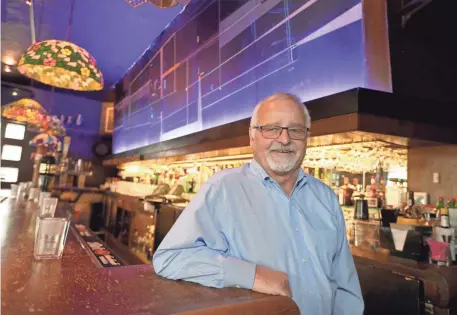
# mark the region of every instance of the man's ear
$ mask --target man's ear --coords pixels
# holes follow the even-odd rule
[[[249,128],[249,132],[250,146],[252,147],[253,145],[255,132],[256,130],[252,128]]]

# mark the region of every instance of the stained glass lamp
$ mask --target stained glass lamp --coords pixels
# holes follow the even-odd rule
[[[47,115],[46,111],[37,101],[30,99],[24,98],[6,105],[2,107],[2,116],[6,118],[14,121],[27,123],[30,129],[41,130],[44,124],[47,120]]]
[[[81,91],[94,91],[103,89],[103,77],[101,72],[96,65],[95,59],[84,49],[70,42],[61,40],[46,40],[35,44],[29,47],[19,60],[17,68],[19,72],[28,77],[37,81],[56,87]]]
[[[176,0],[149,0],[150,3],[160,8],[171,8],[179,4],[182,1]]]

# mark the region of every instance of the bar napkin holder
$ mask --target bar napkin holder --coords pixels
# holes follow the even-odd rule
[[[432,235],[432,227],[424,227],[404,224],[390,223],[390,229],[380,227],[381,247],[389,249],[392,256],[393,256],[420,261],[427,261],[428,257],[428,248],[425,240]]]

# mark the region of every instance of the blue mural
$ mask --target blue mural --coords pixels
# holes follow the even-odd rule
[[[115,127],[113,137],[113,153],[119,153],[203,130],[249,117],[258,101],[275,92],[291,92],[306,101],[356,87],[364,87],[364,59],[362,21],[362,6],[360,0],[243,0],[198,1],[198,10],[177,19],[163,34],[163,40],[157,41],[147,65],[133,77],[126,96],[115,105]],[[186,10],[192,10],[192,2]]]

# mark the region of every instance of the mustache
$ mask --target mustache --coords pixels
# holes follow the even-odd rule
[[[268,151],[270,152],[275,151],[288,151],[295,152],[296,150],[295,144],[283,145],[279,143],[273,143],[271,147],[270,147]]]

